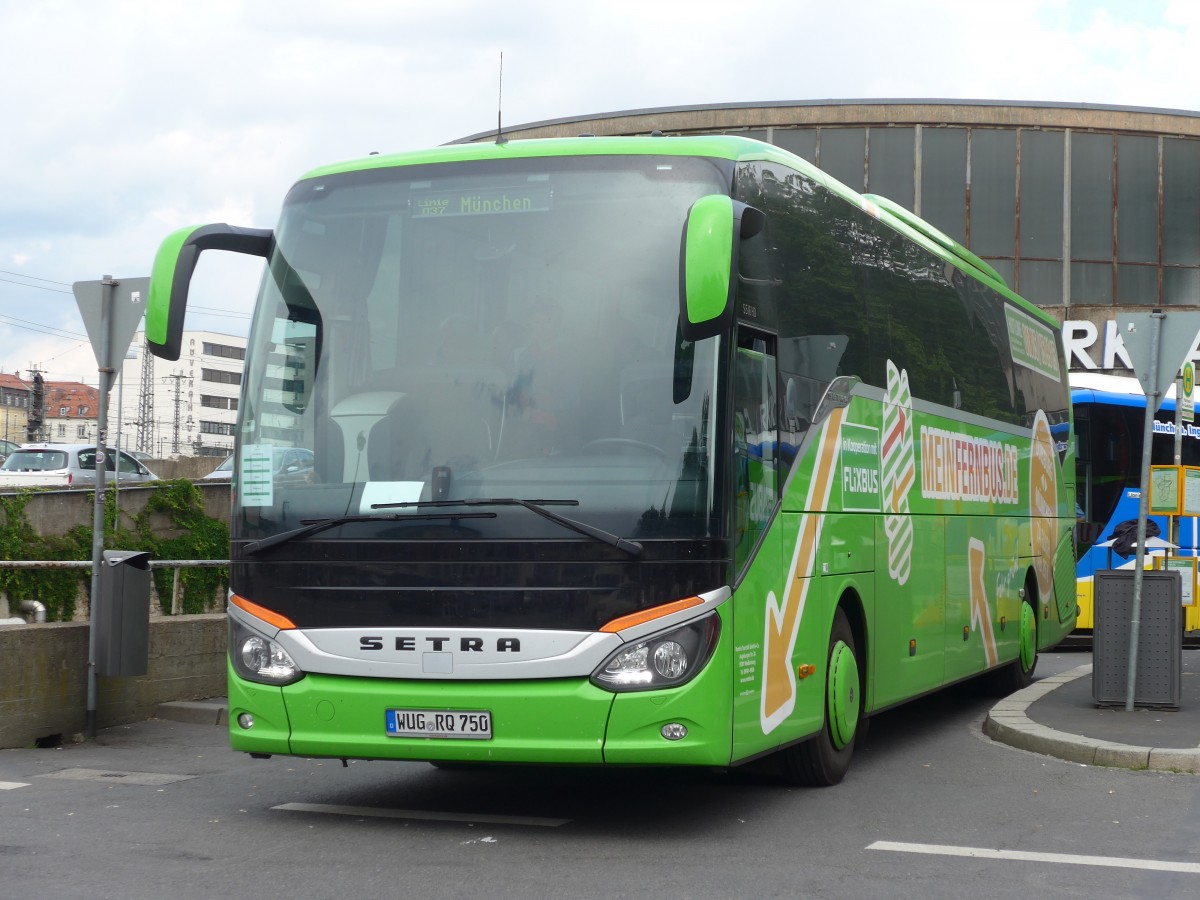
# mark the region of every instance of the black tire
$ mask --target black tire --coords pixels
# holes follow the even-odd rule
[[[844,611],[839,607],[835,614],[830,636],[826,669],[824,723],[820,732],[808,741],[782,749],[778,755],[780,774],[787,783],[817,787],[830,786],[840,783],[848,771],[855,746],[862,733],[861,678],[854,635]],[[851,699],[857,698],[853,720],[838,725],[839,717],[831,709],[831,699],[840,688],[850,692]],[[852,672],[853,684],[830,686],[830,679],[837,678],[839,671],[844,679]],[[841,662],[838,666],[834,664],[835,650]],[[850,657],[841,656],[848,652]]]

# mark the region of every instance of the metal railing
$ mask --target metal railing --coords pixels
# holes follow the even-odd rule
[[[174,569],[171,602],[171,615],[182,615],[182,593],[181,571],[186,568],[218,568],[230,566],[230,560],[152,560],[148,561],[151,569],[162,569],[167,568]],[[8,561],[0,560],[0,569],[68,569],[91,570],[92,564],[91,560],[79,561],[74,560],[62,561]]]

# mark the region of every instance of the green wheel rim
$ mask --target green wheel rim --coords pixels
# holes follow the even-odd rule
[[[1030,603],[1022,603],[1020,618],[1020,659],[1022,671],[1029,671],[1033,665],[1036,658],[1036,618]]]
[[[831,652],[829,677],[827,687],[827,701],[831,736],[834,746],[840,751],[853,740],[857,725],[861,701],[858,665],[852,650],[844,641],[838,641]]]

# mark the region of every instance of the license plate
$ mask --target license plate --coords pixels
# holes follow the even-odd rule
[[[492,737],[491,711],[432,710],[424,709],[387,709],[386,714],[386,734],[390,737],[442,738],[488,740]]]

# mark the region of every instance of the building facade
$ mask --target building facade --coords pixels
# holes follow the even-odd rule
[[[544,121],[504,129],[508,139],[586,135],[685,134],[735,133],[768,142],[801,156],[856,191],[882,195],[902,204],[988,261],[1015,290],[1062,322],[1073,369],[1127,370],[1128,364],[1114,326],[1121,312],[1200,307],[1200,112],[1095,105],[946,100],[831,100],[645,109]],[[462,138],[466,141],[495,140],[495,131]]]
[[[99,414],[99,389],[79,382],[49,382],[45,382],[45,400],[44,423],[40,431],[40,439],[54,443],[82,443],[95,441],[97,437],[97,426]]]
[[[158,359],[146,350],[144,331],[136,334],[110,398],[108,440],[113,444],[119,428],[122,449],[145,452],[156,458],[202,455],[222,457],[232,453],[247,341],[246,337],[205,331],[184,331],[179,361],[170,362]]]
[[[32,384],[18,373],[0,373],[0,438],[18,444],[27,441],[27,426],[33,390]]]

